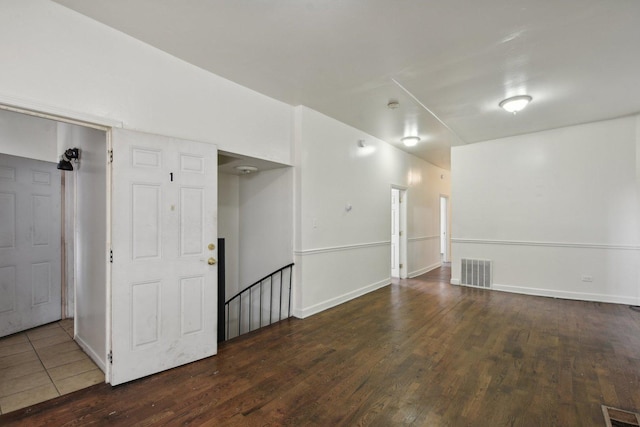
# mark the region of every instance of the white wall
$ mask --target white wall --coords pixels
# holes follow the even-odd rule
[[[239,291],[239,271],[240,211],[239,193],[240,183],[240,177],[235,175],[218,173],[218,238],[225,238],[225,297],[227,300]]]
[[[280,168],[241,176],[240,181],[240,270],[239,277],[240,287],[244,289],[256,281],[293,261],[293,181],[294,173],[292,168]]]
[[[1,5],[0,22],[0,55],[4,60],[0,72],[0,101],[78,118],[88,116],[122,123],[125,128],[218,144],[219,149],[291,165],[291,142],[292,110],[290,106],[262,95],[191,65],[53,2],[45,0],[4,0]]]
[[[502,290],[568,298],[637,304],[639,295],[640,237],[639,181],[636,156],[639,146],[637,117],[627,117],[452,148],[452,176],[453,244],[452,283],[460,283],[460,258],[481,258],[494,260],[494,288]],[[583,275],[592,276],[593,282],[582,281]]]
[[[58,162],[59,156],[57,153],[56,138],[56,122],[27,115],[4,110],[0,110],[0,153],[50,162]]]
[[[106,174],[106,136],[105,132],[73,125],[60,123],[58,133],[60,146],[80,148],[80,165],[74,164],[74,171],[65,173],[74,175],[75,189],[75,260],[75,338],[82,347],[102,369],[106,370],[107,326],[106,310],[107,306],[106,268],[107,258],[107,217],[106,194],[107,183]]]
[[[296,281],[294,304],[296,317],[305,317],[386,285],[390,282],[390,194],[392,185],[407,188],[407,201],[408,272],[410,276],[421,274],[440,265],[439,246],[439,195],[449,195],[449,173],[441,169],[344,124],[305,107],[296,107],[294,133],[296,141],[295,245]],[[364,149],[357,146],[359,139],[364,139],[368,147]]]
[[[293,168],[280,168],[241,176],[219,173],[218,235],[226,239],[226,300],[256,281],[293,261]]]

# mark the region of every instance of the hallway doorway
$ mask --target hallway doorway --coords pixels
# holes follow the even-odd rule
[[[0,332],[0,365],[3,383],[10,389],[0,389],[0,409],[3,413],[24,406],[20,403],[41,401],[105,380],[107,329],[106,315],[107,303],[107,143],[107,129],[17,108],[0,105],[0,151],[3,161],[0,170],[0,215],[2,219],[0,234],[10,239],[0,239],[0,325],[10,325]],[[56,168],[62,153],[72,147],[77,149],[80,157],[67,163],[64,170]],[[70,378],[90,370],[91,381],[87,383],[75,378],[56,385],[55,381]],[[50,367],[56,370],[52,375],[44,372]],[[47,358],[58,357],[51,365]],[[45,376],[54,382],[45,384]],[[18,180],[18,174],[27,175]],[[46,315],[41,312],[47,306]]]
[[[406,189],[391,187],[391,210],[390,214],[391,218],[391,252],[390,256],[391,270],[391,278],[407,278],[406,251],[406,199]]]
[[[448,240],[449,242],[448,231],[449,227],[448,222],[448,197],[441,194],[440,199],[440,257],[442,263],[449,263],[449,247]]]

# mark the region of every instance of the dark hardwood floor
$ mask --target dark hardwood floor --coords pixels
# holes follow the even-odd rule
[[[433,426],[605,426],[600,404],[631,410],[640,409],[640,314],[622,305],[573,301],[518,295],[449,285],[449,269],[439,269],[415,279],[404,280],[304,320],[291,319],[220,345],[217,356],[117,387],[99,385],[0,417],[0,425],[113,425],[134,426],[187,425],[296,426],[410,425]]]

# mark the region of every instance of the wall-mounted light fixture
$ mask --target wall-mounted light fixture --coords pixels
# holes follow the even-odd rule
[[[401,140],[406,147],[412,147],[416,145],[417,145],[418,142],[420,142],[420,137],[416,136],[405,136],[407,137],[403,137]]]
[[[509,112],[515,114],[525,108],[531,101],[532,97],[528,95],[518,95],[520,96],[515,96],[505,99],[499,103],[499,106]]]
[[[68,171],[73,171],[73,166],[71,162],[73,159],[75,164],[79,162],[80,150],[77,148],[69,148],[61,155],[60,160],[57,166],[57,169]]]

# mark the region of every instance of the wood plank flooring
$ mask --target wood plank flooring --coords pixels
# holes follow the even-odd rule
[[[304,426],[414,425],[422,426],[604,426],[601,404],[634,411],[640,408],[640,314],[622,305],[550,299],[448,285],[449,270],[439,269],[415,279],[404,280],[304,320],[291,319],[222,344],[217,356],[117,387],[99,385],[0,417],[0,425],[61,426],[91,425],[154,426],[175,425]]]

